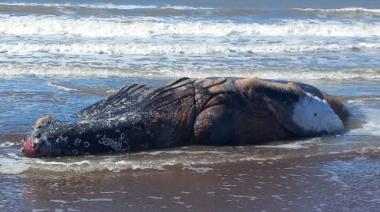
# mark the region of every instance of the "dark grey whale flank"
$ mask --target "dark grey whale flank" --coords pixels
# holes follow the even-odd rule
[[[79,120],[75,123],[64,124],[51,117],[44,117],[38,120],[34,126],[31,136],[24,143],[24,155],[33,157],[42,156],[56,156],[89,154],[117,152],[131,152],[154,149],[167,148],[189,145],[237,145],[260,144],[264,142],[320,135],[326,133],[331,133],[342,130],[341,124],[345,122],[348,114],[343,105],[337,98],[323,93],[318,89],[307,84],[284,81],[261,80],[256,78],[213,78],[199,79],[181,78],[169,84],[157,88],[136,84],[124,87],[111,96],[84,109],[77,114]],[[314,120],[321,125],[310,123],[310,119]],[[309,117],[309,112],[314,106],[315,110]],[[331,130],[325,126],[331,126]]]

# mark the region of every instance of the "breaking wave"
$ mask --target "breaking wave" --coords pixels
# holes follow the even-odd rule
[[[214,7],[197,7],[182,5],[174,5],[157,3],[148,5],[138,4],[124,4],[102,3],[95,3],[91,4],[81,3],[29,3],[24,2],[12,3],[0,2],[0,11],[8,13],[20,13],[40,15],[48,14],[53,15],[68,15],[72,14],[93,15],[99,15],[99,12],[105,13],[106,11],[111,13],[116,12],[119,16],[120,14],[128,16],[134,15],[159,16],[171,15],[184,16],[258,16],[263,15],[269,12],[275,12],[275,9],[251,7],[236,7],[232,8]],[[356,7],[349,7],[347,8],[335,8],[331,9],[313,8],[289,8],[288,10],[293,14],[305,13],[319,15],[319,14],[342,15],[362,15],[376,16],[380,15],[380,9],[375,9]]]
[[[308,44],[297,44],[293,45],[281,44],[248,44],[244,45],[218,44],[175,43],[169,44],[143,43],[113,44],[80,43],[72,44],[32,44],[28,43],[18,44],[0,44],[0,53],[17,54],[31,54],[35,53],[54,54],[85,55],[89,54],[108,55],[120,56],[131,55],[155,55],[159,54],[170,55],[196,55],[219,54],[237,54],[241,53],[245,54],[266,53],[290,53],[313,52],[324,52],[347,51],[357,51],[370,49],[379,50],[380,48],[380,43],[337,44],[322,44],[318,45]]]
[[[348,14],[357,13],[370,13],[378,15],[380,15],[380,9],[374,9],[355,7],[348,7],[350,8],[345,8],[329,9],[311,8],[294,8],[291,10],[307,12],[328,13],[350,13]]]
[[[142,77],[165,78],[188,77],[193,77],[195,76],[199,78],[216,76],[221,77],[244,77],[255,76],[260,78],[273,79],[304,80],[332,79],[337,80],[357,79],[372,80],[380,80],[380,70],[376,69],[370,69],[324,70],[270,70],[266,69],[252,70],[245,70],[237,69],[231,70],[223,69],[207,68],[200,70],[190,68],[179,71],[177,68],[168,68],[168,67],[152,69],[120,68],[108,68],[74,67],[5,67],[0,67],[0,77],[20,77],[29,75],[33,75],[41,77],[45,76],[78,78],[83,77]]]
[[[167,9],[188,10],[210,9],[212,9],[213,8],[205,7],[193,7],[189,6],[173,5],[161,5],[163,6],[155,5],[135,5],[129,4],[129,5],[106,3],[101,3],[103,4],[97,3],[92,4],[76,3],[0,3],[0,7],[12,7],[10,6],[19,7],[46,7],[44,8],[53,7],[61,7],[59,8],[66,7],[85,8],[106,9],[131,10],[138,9],[151,9],[156,8]]]
[[[104,19],[90,18],[72,19],[44,16],[2,16],[0,19],[0,35],[23,36],[53,36],[76,37],[93,37],[104,38],[127,37],[141,37],[166,36],[211,36],[215,37],[234,36],[300,36],[343,37],[375,37],[380,36],[380,23],[374,23],[354,22],[348,23],[333,21],[301,20],[287,20],[277,23],[242,23],[211,21],[189,21],[185,20],[150,18],[145,17],[127,18],[112,18]]]

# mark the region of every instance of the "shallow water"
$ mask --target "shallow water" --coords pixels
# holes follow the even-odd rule
[[[85,174],[71,174],[64,172],[59,175],[45,174],[4,175],[0,176],[2,189],[0,193],[3,198],[0,203],[3,209],[16,211],[35,210],[50,211],[54,210],[65,211],[102,211],[106,210],[121,211],[130,210],[134,211],[147,210],[161,211],[174,210],[208,210],[229,211],[233,210],[250,211],[254,210],[281,211],[376,211],[379,203],[379,160],[378,155],[360,154],[345,154],[326,157],[300,158],[285,160],[273,160],[207,165],[199,165],[190,169],[182,169],[173,167],[160,171],[133,171],[113,173],[107,172],[94,172]]]
[[[11,1],[0,2],[0,144],[0,211],[60,210],[69,211],[103,211],[110,208],[114,211],[137,210],[207,210],[230,211],[234,209],[276,211],[280,210],[301,211],[373,211],[378,207],[380,196],[378,189],[380,138],[380,56],[380,3],[373,1],[309,1],[289,0],[280,2],[266,1],[193,1],[185,3],[169,0],[161,2],[145,1],[127,2],[79,1],[62,3],[57,1]],[[261,146],[223,147],[196,146],[131,154],[76,157],[31,159],[20,156],[20,140],[28,134],[34,121],[43,114],[52,114],[60,120],[67,122],[75,120],[73,114],[82,108],[103,98],[125,85],[136,83],[158,86],[178,77],[237,76],[241,77],[253,75],[263,78],[293,80],[310,83],[334,95],[342,96],[351,114],[346,132],[330,136],[273,143]]]

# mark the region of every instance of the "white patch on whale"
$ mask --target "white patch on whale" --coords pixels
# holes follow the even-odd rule
[[[320,133],[324,132],[331,133],[343,130],[344,126],[341,120],[326,101],[310,94],[306,92],[306,93],[294,106],[293,111],[292,118],[296,125],[297,125],[306,131],[313,133]]]

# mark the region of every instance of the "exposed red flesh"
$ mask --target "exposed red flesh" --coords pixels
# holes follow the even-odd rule
[[[31,138],[27,138],[29,139],[23,140],[23,144],[21,145],[23,146],[22,151],[23,154],[28,157],[32,157],[36,155],[37,154],[37,150],[33,147],[33,143]]]

